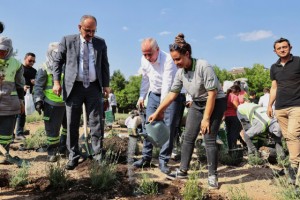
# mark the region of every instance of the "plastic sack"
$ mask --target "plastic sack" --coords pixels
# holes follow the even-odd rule
[[[24,98],[25,102],[25,115],[32,115],[30,114],[34,113],[35,109],[35,104],[34,106],[33,98],[32,94],[31,94],[29,89],[27,89],[26,94]]]

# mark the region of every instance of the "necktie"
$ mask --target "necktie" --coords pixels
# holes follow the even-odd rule
[[[89,54],[88,43],[86,40],[83,45],[83,85],[86,89],[90,84],[89,77]]]

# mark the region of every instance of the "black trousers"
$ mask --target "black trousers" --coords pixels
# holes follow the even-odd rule
[[[99,81],[91,82],[88,88],[83,87],[82,82],[76,81],[70,94],[66,101],[67,128],[67,145],[69,152],[69,160],[78,160],[80,156],[79,147],[78,140],[79,142],[79,130],[80,120],[82,112],[82,106],[85,102],[87,115],[88,123],[90,130],[92,147],[95,154],[100,154],[102,147],[103,134],[102,127],[103,126],[102,119],[102,111],[103,107],[102,102],[102,90],[98,82]]]

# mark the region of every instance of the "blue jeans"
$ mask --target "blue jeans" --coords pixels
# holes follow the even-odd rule
[[[203,115],[205,110],[206,102],[193,102],[189,110],[186,122],[186,126],[185,133],[182,146],[181,147],[181,160],[180,169],[184,171],[188,171],[196,139],[199,134],[201,122],[203,118]],[[224,113],[226,109],[226,97],[221,99],[216,99],[214,109],[210,118],[210,133],[204,135],[205,146],[207,159],[207,163],[209,175],[217,175],[218,151],[216,143],[216,139],[222,119]]]
[[[162,163],[167,163],[169,160],[172,152],[173,146],[173,141],[176,136],[176,123],[178,122],[177,118],[181,118],[182,117],[177,114],[178,112],[179,107],[180,109],[180,104],[182,104],[183,98],[182,94],[179,94],[175,101],[172,102],[165,111],[164,116],[164,121],[166,125],[170,127],[170,135],[169,139],[162,147],[160,151],[159,158],[159,162]],[[160,103],[160,95],[155,94],[151,92],[150,91],[148,98],[148,102],[146,110],[146,123],[148,120],[149,116],[155,112],[158,107]],[[152,155],[153,145],[149,142],[150,141],[144,140],[142,153],[143,157],[144,160],[151,161],[152,157]],[[147,135],[145,127],[143,128],[143,132]]]
[[[23,135],[24,133],[24,129],[26,118],[26,116],[24,112],[23,114],[19,114],[17,115],[16,124],[16,135]]]

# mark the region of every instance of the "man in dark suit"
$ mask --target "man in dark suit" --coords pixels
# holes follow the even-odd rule
[[[107,47],[104,39],[94,36],[97,28],[97,19],[93,16],[83,15],[78,26],[80,34],[72,35],[63,37],[58,50],[57,56],[55,59],[53,69],[53,77],[54,81],[53,90],[54,94],[61,95],[61,91],[66,104],[67,122],[67,144],[69,152],[69,160],[66,166],[66,170],[72,170],[78,165],[78,161],[80,157],[80,153],[78,144],[79,134],[79,126],[83,103],[85,103],[88,118],[91,137],[91,141],[95,160],[100,161],[103,136],[102,127],[102,94],[105,92],[109,93],[109,78],[110,80],[109,65],[107,55]],[[64,77],[61,82],[61,74],[64,73]]]

